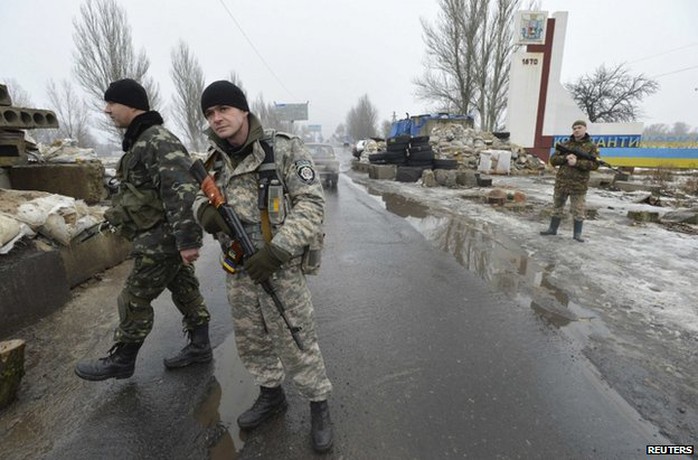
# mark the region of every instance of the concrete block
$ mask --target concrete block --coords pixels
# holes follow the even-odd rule
[[[368,170],[369,178],[373,179],[384,180],[395,180],[397,169],[397,165],[382,165],[370,164]]]
[[[2,84],[0,84],[0,106],[8,106],[12,105],[12,103],[10,95],[6,85]]]
[[[15,398],[20,385],[21,380],[25,373],[24,367],[24,354],[26,342],[20,339],[0,342],[0,410],[9,405]]]
[[[424,170],[430,168],[422,167],[398,166],[395,178],[396,181],[401,182],[417,182],[422,176]]]
[[[465,186],[472,187],[479,185],[477,179],[478,177],[476,172],[472,170],[458,170],[456,177],[456,184]]]
[[[27,129],[35,129],[58,128],[59,126],[57,118],[54,112],[49,110],[35,109],[10,106],[0,106],[0,128]]]
[[[59,249],[66,273],[67,283],[71,288],[91,278],[95,274],[119,264],[127,258],[132,248],[131,242],[115,234],[107,232],[98,234],[82,243],[77,242]]]
[[[439,185],[435,177],[435,173],[434,170],[427,169],[422,172],[422,182],[425,187],[429,187],[429,188],[438,186]]]
[[[434,171],[435,180],[438,184],[442,186],[449,187],[455,187],[457,183],[457,170],[448,170],[438,169]]]
[[[361,162],[361,161],[357,159],[353,159],[355,160],[352,160],[352,169],[353,169],[360,172],[364,172],[368,173],[370,164],[368,163]]]
[[[6,168],[1,168],[0,166],[0,188],[6,189],[10,189],[11,187],[11,183],[9,178],[9,174]]]
[[[83,200],[88,204],[96,204],[102,200],[106,192],[104,188],[104,165],[98,161],[92,162],[64,164],[43,164],[21,165],[15,166],[10,169],[10,178],[13,188],[20,190],[36,190],[59,194]]]
[[[23,139],[16,140],[8,140],[0,141],[0,167],[5,167],[23,164],[27,162],[25,147],[25,143]]]
[[[497,206],[503,206],[507,200],[507,194],[503,189],[496,188],[487,193],[486,197],[487,203]]]
[[[628,211],[627,216],[631,219],[636,222],[659,222],[659,212],[643,211]]]
[[[0,337],[10,334],[55,311],[71,298],[64,265],[60,253],[56,250],[45,251],[32,248],[23,248],[16,252],[1,256],[0,271],[0,318]]]
[[[477,181],[477,186],[484,187],[488,187],[492,186],[492,179],[487,177],[481,176],[478,175],[476,179]]]
[[[26,163],[25,151],[26,147],[24,136],[24,132],[19,130],[6,130],[0,129],[0,166],[11,166],[18,164]]]
[[[661,187],[658,185],[640,183],[625,181],[616,181],[612,184],[620,190],[628,192],[641,191],[654,192],[656,193],[660,191]]]
[[[113,233],[102,233],[81,243],[75,242],[70,246],[57,249],[52,248],[38,249],[34,246],[17,248],[5,255],[0,256],[0,339],[13,333],[58,310],[71,298],[70,288],[82,283],[96,274],[121,263],[128,257],[132,247],[131,243]]]

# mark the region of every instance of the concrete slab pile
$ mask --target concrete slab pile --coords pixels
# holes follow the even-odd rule
[[[12,106],[12,100],[6,85],[0,84],[0,167],[4,167],[26,163],[26,145],[24,139],[24,129],[39,129],[58,128],[59,124],[55,113],[50,110],[37,109]]]

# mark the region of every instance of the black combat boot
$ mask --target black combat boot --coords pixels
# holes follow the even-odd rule
[[[561,217],[552,217],[551,220],[550,225],[548,229],[539,233],[542,235],[556,235],[559,226],[561,221]]]
[[[239,427],[247,430],[255,428],[272,416],[283,411],[287,406],[285,394],[281,386],[271,388],[262,386],[258,397],[252,407],[240,415],[237,420]]]
[[[99,381],[111,378],[120,379],[128,378],[132,376],[134,372],[137,355],[142,343],[125,343],[119,342],[114,344],[108,352],[106,357],[91,361],[83,361],[78,363],[75,368],[75,373],[82,379],[93,381]]]
[[[315,451],[319,453],[326,452],[331,449],[333,442],[333,430],[329,412],[329,407],[327,401],[310,402],[311,416],[311,434],[312,446]]]
[[[579,242],[584,242],[584,240],[581,235],[582,233],[583,221],[581,220],[574,220],[573,235],[573,239]]]
[[[212,351],[209,339],[209,325],[207,323],[187,331],[189,338],[189,343],[174,357],[164,359],[164,363],[165,367],[171,369],[184,367],[194,363],[204,363],[212,361]]]

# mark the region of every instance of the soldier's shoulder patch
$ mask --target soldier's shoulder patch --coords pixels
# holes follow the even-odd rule
[[[294,164],[295,170],[301,181],[307,184],[310,184],[314,182],[316,175],[315,171],[312,164],[309,160],[297,160]]]

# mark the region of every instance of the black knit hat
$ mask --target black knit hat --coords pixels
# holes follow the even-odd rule
[[[113,102],[122,104],[134,108],[146,111],[150,110],[148,98],[146,91],[139,83],[132,79],[127,78],[112,82],[104,94],[104,100],[108,102]]]
[[[228,81],[220,80],[212,83],[204,89],[201,98],[201,108],[204,113],[211,107],[217,105],[224,105],[234,107],[244,111],[249,112],[249,106],[245,95],[239,87]]]

